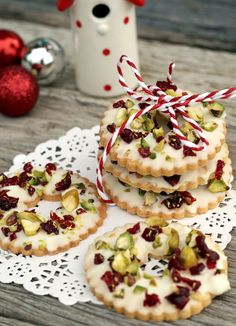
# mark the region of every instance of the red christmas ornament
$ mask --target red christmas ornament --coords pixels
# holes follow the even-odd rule
[[[32,75],[25,69],[20,66],[11,66],[4,68],[0,69],[0,112],[6,115],[14,117],[21,116],[25,114],[33,108],[38,98],[39,92],[39,87],[37,82],[33,75]]]
[[[20,36],[13,32],[14,31],[4,30],[0,30],[0,68],[5,67],[11,65],[20,65],[21,63],[22,58],[26,50],[25,44],[24,43]]]

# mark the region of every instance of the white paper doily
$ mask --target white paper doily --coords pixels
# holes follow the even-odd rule
[[[98,236],[112,229],[116,226],[120,226],[130,222],[136,222],[141,219],[125,212],[116,207],[110,207],[103,226],[99,228],[96,234],[81,242],[79,246],[68,251],[54,256],[36,257],[25,257],[21,255],[15,255],[0,250],[0,281],[4,283],[8,283],[12,282],[23,285],[25,289],[39,295],[50,295],[59,299],[63,304],[70,305],[80,302],[85,302],[90,301],[99,303],[89,290],[85,278],[83,268],[83,258],[91,242]],[[50,140],[37,146],[34,152],[27,155],[18,155],[14,160],[14,164],[10,170],[13,171],[19,168],[26,162],[31,161],[39,165],[44,165],[49,161],[57,162],[61,167],[77,171],[94,182],[95,180],[96,158],[98,143],[98,135],[99,127],[97,126],[88,130],[82,130],[78,128],[74,128],[65,135],[57,140]],[[230,233],[233,227],[236,226],[236,191],[231,190],[220,207],[205,214],[197,217],[181,220],[181,223],[190,225],[212,235],[215,241],[219,243],[223,250],[231,239]],[[150,273],[158,273],[162,270],[166,263],[165,261],[156,261],[152,260],[143,267]]]

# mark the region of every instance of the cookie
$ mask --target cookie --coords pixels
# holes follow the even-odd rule
[[[100,237],[90,246],[85,257],[85,266],[86,276],[91,289],[98,299],[109,307],[113,307],[117,312],[125,315],[130,318],[137,318],[143,320],[165,321],[185,319],[199,313],[212,302],[213,298],[229,290],[230,286],[227,274],[227,258],[210,236],[204,235],[199,231],[177,223],[168,223],[154,218],[135,224],[130,224],[116,228]],[[169,262],[161,274],[147,274],[143,268],[148,261],[149,256],[155,259],[165,259]]]
[[[226,161],[229,153],[228,148],[226,144],[224,144],[221,149],[216,155],[214,159],[208,162],[207,165],[200,167],[197,169],[186,173],[182,175],[176,175],[169,177],[163,177],[143,176],[134,172],[130,172],[126,169],[118,165],[116,161],[112,161],[108,158],[105,165],[105,170],[110,173],[121,181],[130,185],[135,188],[140,188],[146,191],[151,191],[159,193],[162,192],[170,193],[174,191],[184,191],[197,188],[200,184],[201,185],[207,184],[209,179],[211,178],[215,171],[218,160]]]
[[[181,192],[177,191],[171,194],[161,193],[147,192],[141,189],[134,188],[127,184],[125,184],[110,174],[105,174],[103,180],[105,190],[108,195],[117,206],[128,211],[129,213],[138,215],[141,217],[148,217],[157,216],[168,219],[175,218],[179,219],[205,213],[207,211],[216,207],[224,198],[229,187],[228,187],[232,173],[232,168],[230,159],[228,159],[224,168],[223,173],[219,180],[215,179],[210,180],[208,185],[200,186],[195,189]]]
[[[72,247],[77,246],[81,240],[87,238],[90,234],[95,232],[102,223],[106,215],[106,205],[99,198],[95,185],[90,182],[85,178],[71,172],[55,168],[55,169],[49,173],[48,181],[40,185],[40,192],[38,192],[38,200],[45,201],[59,201],[57,208],[47,214],[43,215],[40,210],[40,206],[32,208],[32,201],[29,201],[30,197],[27,190],[29,182],[35,187],[39,186],[40,182],[33,179],[35,169],[27,173],[29,179],[26,184],[5,185],[13,182],[6,176],[3,176],[4,181],[0,190],[0,247],[5,250],[9,250],[14,253],[18,254],[42,256],[48,254],[52,255],[67,250]],[[15,176],[19,176],[23,171],[15,173]],[[45,173],[46,169],[41,171]]]
[[[130,127],[125,129],[112,148],[109,155],[111,160],[117,161],[120,166],[124,167],[131,172],[135,172],[145,176],[150,175],[155,177],[164,176],[170,176],[176,174],[181,175],[189,171],[197,169],[198,167],[206,165],[208,161],[214,159],[216,153],[220,151],[222,145],[225,141],[226,127],[223,111],[224,107],[220,104],[214,102],[209,104],[195,104],[187,108],[189,116],[198,122],[202,127],[210,145],[203,151],[192,151],[189,147],[183,146],[172,130],[172,125],[166,116],[156,111],[151,112],[135,120],[131,123]],[[115,131],[128,117],[140,109],[139,104],[133,100],[128,99],[126,95],[120,102],[122,103],[119,108],[114,108],[110,106],[101,122],[100,135],[100,148],[104,148]],[[182,131],[191,142],[198,143],[199,139],[192,127],[179,116],[178,121]]]

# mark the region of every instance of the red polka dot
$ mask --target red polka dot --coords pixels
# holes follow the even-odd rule
[[[129,16],[125,17],[123,21],[125,23],[123,24],[128,24],[129,22],[129,17],[127,17]]]
[[[82,22],[78,20],[76,21],[76,25],[78,28],[82,28]]]
[[[104,90],[107,92],[111,91],[112,87],[111,85],[107,84],[108,85],[104,85]]]
[[[106,49],[103,50],[103,55],[106,56],[110,55],[111,50],[110,52],[110,50],[106,48]]]

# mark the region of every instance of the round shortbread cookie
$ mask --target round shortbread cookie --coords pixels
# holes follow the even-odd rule
[[[199,231],[177,223],[169,224],[154,218],[147,221],[116,228],[100,237],[90,246],[85,257],[85,266],[86,276],[91,289],[98,299],[109,307],[113,307],[117,312],[125,315],[130,318],[137,318],[143,320],[167,321],[187,318],[200,312],[211,303],[213,297],[220,295],[230,289],[227,273],[227,258],[210,236],[205,236]],[[168,259],[167,268],[160,274],[147,274],[142,266],[147,263],[150,257],[157,259]]]
[[[232,173],[231,161],[228,159],[224,169],[224,173],[221,180],[226,189],[224,191],[216,192],[210,192],[207,185],[201,186],[193,190],[181,192],[175,192],[172,194],[167,194],[148,192],[130,186],[121,182],[116,178],[110,174],[106,173],[103,179],[104,188],[108,195],[117,206],[128,211],[129,213],[138,215],[141,217],[148,217],[157,216],[168,219],[173,218],[179,219],[205,213],[207,211],[214,208],[224,199]]]
[[[197,169],[186,173],[182,175],[175,175],[172,177],[163,177],[143,176],[134,172],[130,172],[126,169],[118,165],[117,162],[112,161],[108,158],[105,165],[105,170],[123,182],[128,184],[136,188],[140,188],[146,191],[151,191],[159,193],[163,191],[169,193],[176,191],[184,191],[197,188],[200,185],[205,185],[215,172],[218,160],[226,161],[229,153],[228,148],[226,144],[224,144],[221,149],[216,155],[214,159],[208,162],[207,165],[200,167]]]
[[[41,187],[40,195],[37,202],[41,199],[41,201],[58,201],[58,204],[53,204],[55,208],[47,214],[43,215],[39,205],[32,208],[33,201],[28,200],[31,198],[27,190],[18,185],[14,185],[0,188],[0,247],[5,250],[9,250],[14,253],[18,254],[42,256],[48,254],[52,255],[66,250],[79,244],[79,242],[95,232],[102,223],[106,215],[106,205],[99,198],[95,185],[85,178],[71,172],[59,169],[51,173],[51,177],[45,185]],[[7,179],[5,175],[5,184]]]
[[[226,127],[223,113],[221,117],[214,116],[209,108],[201,104],[193,104],[188,109],[201,126],[205,128],[204,132],[209,142],[209,146],[204,151],[194,152],[190,151],[180,144],[178,140],[168,126],[170,121],[162,114],[151,112],[144,117],[140,122],[135,120],[136,126],[131,125],[127,128],[131,131],[124,137],[119,137],[112,149],[109,155],[111,160],[117,161],[120,166],[124,167],[131,172],[136,172],[144,176],[151,175],[156,177],[161,176],[170,176],[176,174],[182,175],[188,171],[197,169],[200,166],[206,165],[208,161],[213,159],[225,141]],[[107,144],[116,128],[133,112],[140,110],[138,103],[134,100],[130,100],[126,95],[121,101],[129,108],[122,107],[117,109],[110,106],[105,113],[101,122],[100,135],[100,148],[104,148]],[[178,120],[179,124],[191,141],[197,141],[196,134],[192,131],[190,126],[184,122],[179,115]],[[145,139],[141,142],[141,136]],[[140,148],[142,148],[142,154],[140,154]],[[165,133],[160,129],[162,127]]]

